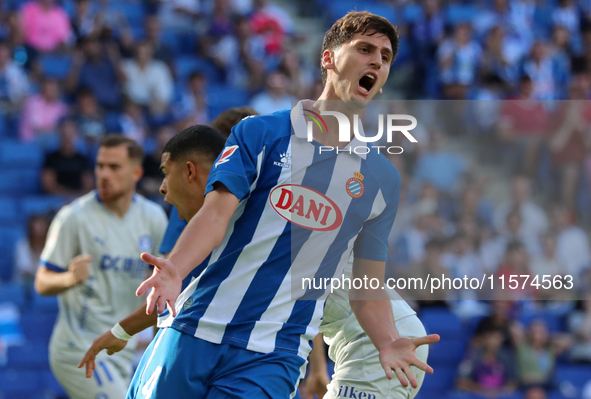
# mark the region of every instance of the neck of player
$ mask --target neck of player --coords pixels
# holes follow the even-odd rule
[[[120,218],[123,218],[131,205],[135,191],[130,191],[123,194],[112,199],[106,199],[101,198],[101,199],[106,207],[117,216]]]

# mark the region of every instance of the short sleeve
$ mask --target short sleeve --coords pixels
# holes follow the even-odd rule
[[[57,214],[54,218],[50,226],[47,237],[45,246],[40,257],[40,264],[51,270],[57,272],[63,272],[67,270],[69,261],[79,254],[79,243],[77,231],[77,224],[76,217],[69,206],[64,206]]]
[[[251,186],[257,175],[257,159],[263,152],[263,141],[264,133],[262,124],[256,122],[256,117],[247,117],[234,127],[226,143],[226,147],[218,157],[210,173],[205,192],[206,194],[212,191],[215,183],[223,183],[241,202],[250,192]]]
[[[355,258],[359,258],[377,261],[388,261],[388,237],[391,231],[397,212],[400,194],[401,181],[399,173],[395,169],[395,175],[389,183],[390,187],[385,187],[381,190],[374,202],[374,207],[385,204],[383,211],[376,217],[365,222],[355,242],[354,249]]]
[[[187,225],[186,221],[183,221],[179,216],[176,207],[173,207],[171,211],[170,216],[166,230],[159,249],[160,253],[167,254],[171,252],[175,245],[182,232]]]

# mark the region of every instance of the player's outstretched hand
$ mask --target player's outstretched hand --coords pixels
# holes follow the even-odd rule
[[[141,253],[142,260],[154,266],[153,275],[143,282],[136,291],[136,295],[140,296],[149,290],[152,289],[148,296],[147,301],[146,314],[152,314],[156,305],[159,315],[163,312],[167,305],[174,318],[176,315],[175,303],[181,291],[182,285],[182,280],[174,264],[168,260],[151,255],[147,253]]]
[[[107,349],[107,354],[111,355],[122,350],[126,346],[127,342],[119,339],[114,336],[110,330],[94,340],[92,345],[88,350],[83,358],[77,367],[81,368],[86,364],[86,377],[90,379],[96,367],[95,364],[95,358],[103,349]]]
[[[392,371],[394,372],[401,383],[404,387],[408,386],[407,377],[413,388],[417,388],[418,384],[415,376],[410,367],[411,365],[430,374],[433,374],[433,369],[426,363],[417,358],[415,351],[418,346],[439,342],[440,338],[436,333],[422,337],[412,338],[399,338],[380,348],[379,353],[379,359],[388,379],[392,379],[393,376]]]

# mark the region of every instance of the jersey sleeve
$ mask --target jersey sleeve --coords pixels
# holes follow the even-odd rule
[[[205,194],[211,192],[214,188],[215,183],[223,183],[240,201],[248,196],[252,184],[257,176],[257,161],[259,156],[263,151],[263,145],[264,129],[261,123],[256,122],[256,118],[248,118],[243,120],[234,127],[226,143],[226,147],[218,157],[210,173],[205,192]]]
[[[45,245],[40,258],[40,264],[44,266],[48,269],[57,272],[63,272],[67,271],[69,261],[79,254],[79,240],[77,232],[77,219],[70,206],[65,206],[57,213],[52,222],[49,229]]]
[[[388,237],[391,231],[397,212],[400,194],[401,180],[397,169],[390,183],[382,191],[382,196],[377,201],[382,201],[385,206],[380,214],[374,218],[367,220],[355,241],[354,250],[354,254],[355,258],[359,258],[377,261],[388,261]],[[374,205],[379,207],[379,203]]]
[[[171,211],[167,227],[159,249],[159,252],[163,254],[167,254],[171,252],[175,245],[182,232],[186,226],[187,222],[181,219],[178,214],[176,207],[173,207]]]

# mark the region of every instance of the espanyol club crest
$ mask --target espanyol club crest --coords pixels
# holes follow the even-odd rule
[[[346,185],[346,190],[349,195],[353,198],[360,198],[364,193],[364,186],[362,182],[364,176],[359,172],[354,172],[354,177],[347,180]]]
[[[219,159],[215,164],[216,169],[218,167],[217,166],[227,162],[234,152],[238,149],[238,145],[235,145],[231,146],[225,147]]]
[[[153,244],[152,238],[149,236],[145,235],[140,237],[139,241],[139,245],[140,251],[145,252],[151,252]]]

